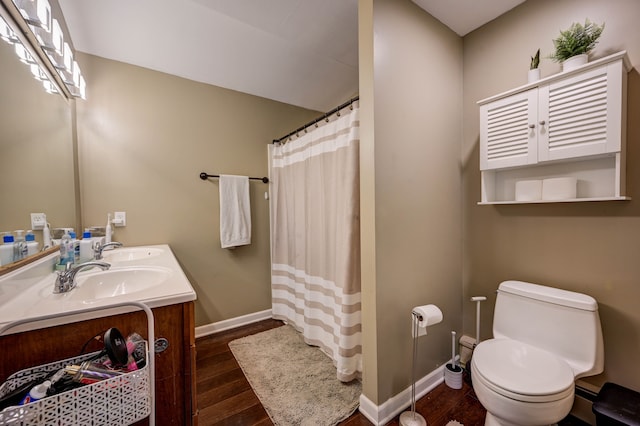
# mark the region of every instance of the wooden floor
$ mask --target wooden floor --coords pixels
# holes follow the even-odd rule
[[[197,400],[199,412],[198,426],[221,425],[255,426],[273,425],[262,405],[254,393],[229,348],[228,343],[233,340],[280,326],[282,322],[274,320],[266,320],[260,322],[198,339],[196,343],[197,357],[196,363],[197,371]],[[465,381],[461,390],[453,390],[443,383],[416,402],[416,411],[424,416],[429,426],[443,426],[452,420],[456,420],[466,426],[479,426],[484,424],[485,410],[476,398],[472,387]],[[372,423],[357,411],[352,416],[339,424],[343,426],[370,426]],[[562,426],[581,426],[586,424],[575,419],[568,418],[559,423]],[[387,425],[399,426],[398,416]]]

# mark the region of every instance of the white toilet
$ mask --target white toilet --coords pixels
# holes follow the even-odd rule
[[[603,339],[596,300],[586,295],[545,286],[516,281],[507,281],[500,284],[497,293],[493,324],[493,338],[482,342],[475,348],[471,362],[472,383],[476,395],[487,411],[485,425],[518,425],[537,426],[555,424],[570,412],[574,398],[574,382],[577,378],[602,373],[604,365]]]

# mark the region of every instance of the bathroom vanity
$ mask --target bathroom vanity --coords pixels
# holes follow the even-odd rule
[[[194,304],[196,295],[168,245],[116,249],[104,253],[104,260],[112,265],[108,271],[90,270],[79,272],[76,277],[77,287],[67,293],[53,294],[53,285],[56,275],[53,270],[57,255],[52,254],[0,278],[0,325],[22,319],[34,318],[44,315],[53,315],[54,319],[25,324],[8,331],[0,339],[0,347],[5,348],[0,355],[0,383],[15,371],[78,355],[88,341],[84,353],[99,350],[103,347],[102,339],[96,340],[94,336],[102,336],[107,329],[116,326],[125,336],[135,331],[146,338],[147,320],[145,313],[129,307],[111,308],[115,304],[134,301],[144,303],[153,310],[156,340],[165,338],[168,345],[155,355],[155,391],[156,423],[164,425],[187,425],[196,423]],[[88,307],[100,308],[97,312],[73,314]],[[56,317],[63,312],[72,316]],[[147,424],[146,419],[138,424]]]

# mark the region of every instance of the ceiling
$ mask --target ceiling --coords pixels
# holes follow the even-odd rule
[[[357,0],[59,0],[75,49],[86,53],[159,71],[182,77],[319,111],[328,111],[358,93]],[[412,0],[418,5],[462,36],[519,4],[525,0]]]

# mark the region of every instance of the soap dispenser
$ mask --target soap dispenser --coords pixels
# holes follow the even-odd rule
[[[66,266],[67,263],[71,263],[73,266],[74,260],[74,249],[71,237],[66,230],[64,234],[61,238],[60,245],[60,260],[59,264],[62,266]]]

